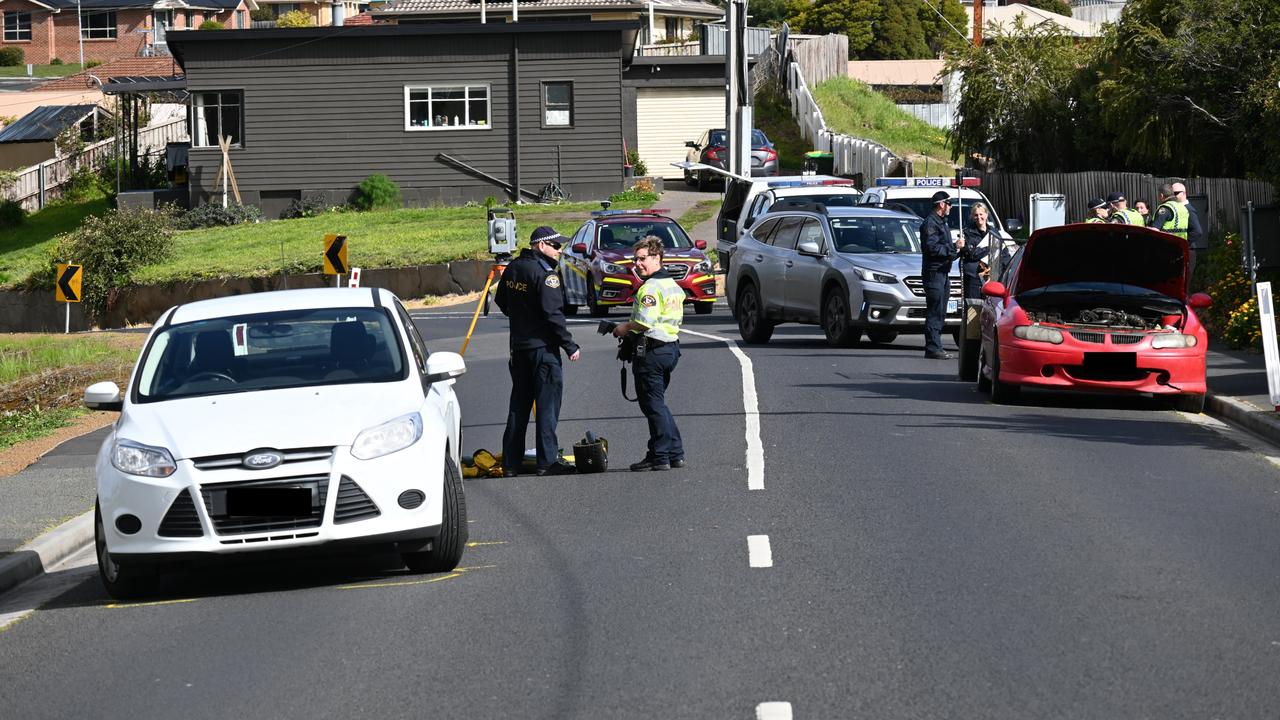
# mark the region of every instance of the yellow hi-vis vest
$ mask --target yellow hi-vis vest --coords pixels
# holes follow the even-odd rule
[[[1085,223],[1106,223],[1107,221],[1095,215],[1085,220]]]
[[[647,279],[636,293],[632,310],[631,321],[647,328],[643,335],[664,342],[673,342],[677,340],[683,319],[685,293],[674,280],[668,277]]]
[[[1186,206],[1179,202],[1171,200],[1163,203],[1158,207],[1163,208],[1168,207],[1172,215],[1171,219],[1165,222],[1162,227],[1157,228],[1163,231],[1180,237],[1184,240],[1188,238],[1189,216],[1189,211]]]
[[[1124,210],[1113,210],[1111,217],[1110,222],[1143,226],[1146,224],[1141,214],[1134,210],[1125,208]]]

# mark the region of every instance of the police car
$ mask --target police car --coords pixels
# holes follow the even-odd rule
[[[1010,219],[1006,224],[986,196],[979,189],[981,179],[968,177],[960,179],[944,177],[908,177],[904,178],[877,178],[874,185],[866,190],[860,197],[860,203],[889,205],[907,209],[922,218],[926,218],[933,210],[932,196],[939,190],[945,190],[957,197],[957,202],[952,205],[947,223],[955,239],[961,235],[962,218],[966,227],[969,223],[969,213],[975,201],[983,203],[989,211],[989,221],[1002,239],[1012,243],[1011,232],[1016,232],[1023,226],[1020,220]]]
[[[664,269],[685,292],[686,303],[692,304],[697,314],[710,314],[716,298],[716,284],[710,261],[704,251],[707,245],[703,240],[693,241],[675,220],[664,215],[665,210],[648,209],[644,210],[606,210],[593,212],[592,217],[575,232],[561,255],[559,267],[565,299],[565,314],[574,315],[580,306],[586,306],[595,318],[607,315],[611,307],[630,305],[643,280],[636,274],[631,256],[634,243],[652,234],[662,240],[664,247]]]
[[[766,180],[751,180],[744,178],[727,178],[726,196],[718,218],[717,252],[721,270],[728,274],[732,255],[739,236],[776,203],[785,200],[822,204],[828,207],[850,207],[859,203],[860,191],[855,188],[852,180],[830,176],[816,175],[771,178]]]

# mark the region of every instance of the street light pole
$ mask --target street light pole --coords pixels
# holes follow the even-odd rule
[[[79,47],[79,58],[80,69],[84,70],[85,63],[83,45],[83,22],[81,12],[81,4],[80,0],[77,0],[77,11]]]

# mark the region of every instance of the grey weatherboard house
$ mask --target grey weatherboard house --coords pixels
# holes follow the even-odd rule
[[[257,204],[272,218],[293,200],[320,195],[334,204],[348,201],[356,185],[373,173],[383,173],[399,184],[407,206],[513,197],[498,181],[536,193],[556,177],[559,146],[559,185],[577,199],[605,197],[623,188],[622,71],[632,58],[637,22],[386,25],[292,29],[169,33],[168,44],[185,71],[191,106],[190,192],[192,206],[210,202],[222,192],[213,183],[222,161],[217,135],[232,136],[231,163],[244,204]],[[443,153],[471,167],[467,170],[441,157]]]

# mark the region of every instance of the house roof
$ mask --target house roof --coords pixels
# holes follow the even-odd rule
[[[647,12],[650,5],[664,14],[671,14],[718,19],[724,17],[725,11],[709,2],[698,0],[642,0],[524,0],[518,2],[520,12],[534,14],[570,11],[624,11]],[[394,0],[386,5],[370,11],[373,17],[415,15],[454,15],[466,13],[480,14],[480,0]],[[485,1],[486,12],[509,14],[513,5],[509,0]]]
[[[15,122],[0,130],[0,143],[41,142],[54,140],[63,130],[76,124],[95,111],[98,105],[59,105],[38,107]]]
[[[939,84],[945,64],[944,60],[919,59],[913,60],[848,61],[848,76],[870,85],[926,86]]]
[[[78,73],[43,84],[38,89],[42,91],[81,90],[98,87],[93,77],[104,83],[112,77],[131,76],[170,76],[182,73],[172,57],[158,56],[156,57],[133,57],[114,60]]]
[[[1034,27],[1046,22],[1053,23],[1059,26],[1070,36],[1079,38],[1086,37],[1095,37],[1098,33],[1095,24],[1069,16],[1065,16],[1022,4],[1015,4],[993,7],[983,6],[983,26],[994,24],[1003,27],[1007,30],[1012,29],[1018,16],[1023,15],[1025,26]],[[965,9],[968,14],[968,36],[972,37],[973,15],[973,7],[966,4]]]
[[[374,22],[370,12],[366,11],[344,19],[343,24],[347,26],[353,26],[372,25]]]
[[[82,10],[87,9],[208,9],[227,10],[237,8],[242,0],[80,0],[79,6]],[[39,4],[56,9],[74,9],[78,6],[76,0],[39,0]],[[252,10],[254,6],[250,1],[249,5]]]

